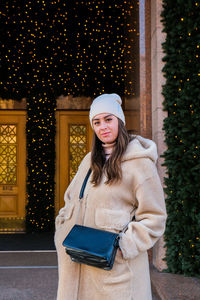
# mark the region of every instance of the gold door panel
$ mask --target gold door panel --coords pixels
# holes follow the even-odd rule
[[[26,114],[22,111],[0,111],[0,232],[11,232],[24,231],[25,207],[26,183],[26,150],[25,134]]]
[[[83,111],[59,111],[56,116],[57,118],[57,139],[56,143],[57,147],[56,151],[57,155],[56,164],[56,204],[55,202],[56,210],[56,216],[60,208],[64,206],[64,193],[71,180],[72,180],[77,170],[80,163],[86,154],[90,151],[90,147],[92,139],[92,130],[90,126],[89,119],[89,112]]]
[[[17,210],[17,198],[19,197],[15,196],[1,195],[0,198],[0,207],[1,215],[3,211],[3,214],[11,214],[16,212]]]

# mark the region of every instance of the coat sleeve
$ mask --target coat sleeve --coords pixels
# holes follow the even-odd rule
[[[136,194],[137,208],[135,212],[135,220],[129,223],[128,228],[126,232],[121,234],[121,237],[119,242],[120,248],[125,259],[133,258],[137,256],[140,252],[143,252],[151,248],[155,243],[162,235],[165,229],[166,213],[164,196],[162,186],[157,172],[153,177],[147,178],[142,183],[137,186],[136,190]]]

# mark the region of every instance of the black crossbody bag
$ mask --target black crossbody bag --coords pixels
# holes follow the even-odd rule
[[[97,229],[89,227],[75,224],[71,230],[68,234],[63,242],[67,254],[70,255],[72,261],[75,262],[101,268],[105,270],[111,270],[113,266],[117,250],[119,246],[119,234],[107,231]],[[80,192],[79,199],[80,200],[83,198],[84,190],[91,172],[90,168],[85,178]]]

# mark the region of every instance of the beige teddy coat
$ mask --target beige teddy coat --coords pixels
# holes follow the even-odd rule
[[[122,168],[123,176],[121,181],[115,184],[105,185],[105,176],[97,187],[92,186],[89,178],[84,194],[84,198],[81,201],[81,206],[79,206],[79,193],[86,174],[90,166],[90,153],[86,155],[81,164],[77,173],[65,193],[65,205],[60,211],[56,219],[56,226],[55,241],[58,257],[59,281],[58,287],[57,300],[152,300],[151,291],[149,269],[147,250],[151,248],[154,244],[164,232],[166,216],[165,205],[163,191],[157,171],[155,163],[157,159],[157,151],[155,143],[152,141],[138,136],[130,142],[122,160]],[[113,269],[108,271],[85,265],[72,262],[70,258],[66,253],[62,243],[67,234],[75,223],[110,231],[119,232],[129,222],[127,231],[121,235],[120,242],[121,253],[118,249],[116,256]],[[135,220],[130,222],[133,216],[135,216]]]

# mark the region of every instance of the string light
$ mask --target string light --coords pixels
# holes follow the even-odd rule
[[[138,45],[138,28],[137,19],[140,3],[129,0],[125,1],[86,1],[76,0],[72,2],[64,0],[57,1],[37,0],[29,0],[24,3],[20,1],[14,0],[12,1],[5,1],[1,8],[1,15],[5,26],[1,36],[2,44],[2,51],[1,72],[4,76],[0,81],[0,93],[1,97],[21,100],[24,96],[27,100],[27,164],[28,168],[27,191],[28,200],[26,222],[27,230],[35,231],[52,229],[54,225],[54,185],[55,163],[55,120],[56,98],[62,94],[76,96],[95,96],[105,92],[115,92],[123,96],[134,95],[136,86],[135,72],[136,68],[136,60],[135,55]]]
[[[1,86],[4,90],[1,96],[8,93],[10,98],[27,97],[36,86],[49,87],[53,93],[57,94],[67,91],[67,95],[76,95],[94,96],[104,91],[117,92],[121,95],[134,95],[136,82],[132,80],[136,65],[133,55],[138,45],[138,37],[137,22],[130,22],[138,12],[138,3],[129,0],[124,2],[114,1],[110,2],[102,1],[75,1],[73,4],[65,1],[36,1],[31,0],[26,3],[24,13],[20,3],[15,0],[10,3],[6,1],[2,14],[8,27],[2,39],[7,43],[3,45],[4,51],[4,66],[9,65],[7,82],[2,82]],[[21,77],[21,81],[14,81],[12,77]],[[9,62],[13,62],[11,68]],[[46,78],[42,82],[41,78]],[[48,80],[45,75],[48,74]]]

